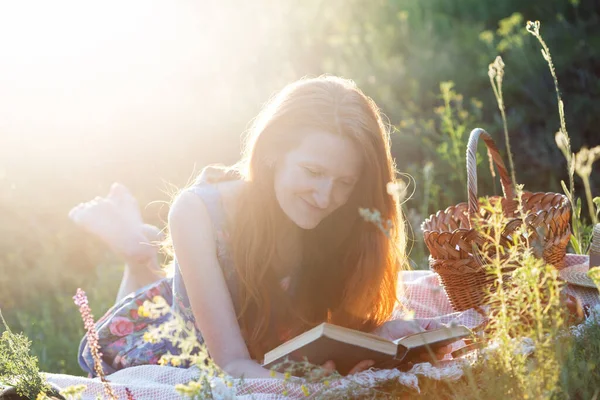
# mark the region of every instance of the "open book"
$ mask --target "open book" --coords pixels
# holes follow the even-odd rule
[[[470,337],[473,333],[466,327],[461,325],[422,332],[410,335],[394,341],[390,341],[375,335],[326,323],[323,323],[291,339],[265,354],[263,366],[267,368],[275,367],[286,360],[295,361],[301,361],[305,358],[312,364],[321,365],[330,359],[334,361],[338,372],[345,375],[359,362],[363,360],[375,360],[374,368],[394,368],[414,361],[423,353],[427,354],[429,350],[434,352],[439,348],[454,342],[462,338]]]

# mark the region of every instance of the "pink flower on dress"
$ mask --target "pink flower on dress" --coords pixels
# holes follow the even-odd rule
[[[130,317],[133,319],[138,319],[139,315],[138,313],[138,309],[134,308],[135,309],[131,309],[129,313],[130,313]]]
[[[160,290],[158,287],[154,287],[150,289],[149,289],[147,293],[147,297],[151,300],[156,296],[162,295],[161,294]]]
[[[125,337],[121,337],[123,338],[117,340],[113,342],[108,344],[107,347],[108,348],[119,351],[120,350],[127,344],[127,341]]]
[[[126,336],[132,333],[134,329],[134,324],[128,319],[124,317],[115,317],[112,321],[109,328],[111,333],[116,336]]]

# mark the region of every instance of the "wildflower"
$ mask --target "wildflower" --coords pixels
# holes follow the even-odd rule
[[[581,148],[579,152],[575,155],[573,165],[575,172],[579,175],[583,182],[587,201],[591,219],[594,224],[598,223],[596,214],[594,211],[594,200],[593,202],[589,179],[592,172],[592,167],[593,163],[600,159],[600,146],[589,149],[586,147]]]
[[[540,22],[539,21],[531,22],[533,21],[528,21],[526,25],[526,30],[532,34],[536,36],[539,35]]]
[[[392,182],[388,182],[386,186],[387,192],[390,195],[398,202],[402,202],[406,196],[407,184],[402,180],[397,180]]]
[[[555,141],[558,148],[564,153],[566,158],[569,158],[570,155],[567,155],[569,150],[569,144],[567,135],[562,131],[560,129],[555,135]]]
[[[76,293],[73,297],[75,303],[78,307],[84,323],[84,327],[87,332],[87,337],[88,345],[94,361],[94,368],[96,373],[103,383],[105,392],[109,399],[117,399],[113,392],[109,383],[105,377],[101,362],[102,356],[100,350],[98,334],[95,327],[94,319],[89,306],[87,297],[85,293],[82,289],[78,288]]]
[[[368,222],[372,222],[377,223],[381,221],[381,215],[379,211],[377,210],[371,211],[370,209],[364,208],[359,208],[359,212],[360,216]]]
[[[79,385],[75,385],[69,386],[60,391],[60,393],[63,397],[68,398],[81,398],[83,393],[87,387],[86,385],[80,384]]]
[[[286,381],[290,379],[291,377],[291,373],[288,371],[287,370],[284,374],[284,378]]]
[[[479,34],[479,39],[485,43],[491,46],[494,40],[494,34],[492,31],[488,30],[484,31]]]
[[[304,385],[301,385],[301,389],[304,395],[307,397],[310,395],[309,389]]]
[[[575,155],[575,169],[578,175],[582,178],[591,176],[592,168],[592,164],[596,161],[600,159],[600,146],[597,146],[591,149],[584,147]]]
[[[138,316],[142,317],[146,317],[149,316],[146,312],[146,311],[143,305],[140,305],[138,309]]]

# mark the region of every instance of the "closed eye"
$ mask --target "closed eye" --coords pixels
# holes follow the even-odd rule
[[[314,177],[319,177],[323,175],[324,174],[320,171],[316,169],[309,167],[304,167],[308,174]]]

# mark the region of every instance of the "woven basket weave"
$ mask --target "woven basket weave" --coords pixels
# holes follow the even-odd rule
[[[496,146],[490,135],[480,128],[475,128],[470,135],[467,151],[467,169],[468,203],[461,203],[439,211],[424,221],[422,225],[425,243],[430,252],[429,263],[432,270],[437,273],[454,309],[460,311],[480,306],[486,302],[486,294],[492,289],[494,278],[486,269],[478,251],[485,247],[486,239],[472,227],[472,222],[476,217],[483,218],[490,217],[480,210],[477,194],[476,150],[480,136],[487,146],[488,154],[498,170],[504,195],[487,197],[491,203],[501,202],[503,213],[507,217],[507,222],[502,232],[500,243],[505,248],[512,243],[511,235],[523,223],[517,215],[518,202],[510,178]],[[541,246],[540,254],[546,262],[561,270],[565,265],[566,248],[571,234],[569,224],[571,212],[569,202],[566,196],[556,193],[541,193],[523,192],[522,201],[526,224],[531,242],[537,241]],[[508,274],[517,267],[513,265],[502,272]]]

